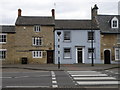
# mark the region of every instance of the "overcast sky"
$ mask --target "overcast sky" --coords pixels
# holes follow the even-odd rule
[[[100,14],[118,14],[118,1],[120,1],[120,0],[0,0],[0,25],[3,24],[9,24],[14,25],[18,14],[17,15],[19,7],[21,10],[22,8],[22,16],[51,16],[51,9],[54,8],[55,8],[56,12],[56,19],[90,19],[91,15],[91,7],[93,7],[95,3],[96,4],[97,4],[99,9],[98,12]]]

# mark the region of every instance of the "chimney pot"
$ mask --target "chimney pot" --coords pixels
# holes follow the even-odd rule
[[[21,15],[22,10],[20,9],[18,9],[18,16],[22,16]]]
[[[55,18],[55,9],[53,9],[51,10],[52,14],[52,17]]]

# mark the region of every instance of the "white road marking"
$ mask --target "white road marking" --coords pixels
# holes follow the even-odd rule
[[[86,74],[84,75],[89,74],[102,74],[100,72],[94,71],[68,71],[69,74],[75,75],[80,74],[78,75],[83,75]]]
[[[53,88],[57,88],[58,87],[55,75],[54,71],[51,71],[52,79],[52,86]]]
[[[106,74],[89,74],[81,75],[77,74],[79,75],[70,75],[74,77],[85,76],[109,76]]]
[[[49,88],[51,86],[5,86],[8,88],[42,88],[40,87],[45,88],[43,87]]]
[[[112,84],[118,85],[119,84],[118,81],[78,81],[76,82],[80,85],[107,85],[111,84],[114,85]]]
[[[0,77],[0,79],[6,79],[11,78],[13,77]]]
[[[16,78],[25,78],[30,76],[20,76],[18,77],[13,77]]]
[[[57,83],[57,81],[52,81],[52,83]]]
[[[107,79],[112,80],[116,80],[116,78],[112,77],[75,77],[74,80],[109,80]]]
[[[66,71],[70,73],[71,72],[97,72],[95,71]]]
[[[106,74],[102,74],[101,72],[93,71],[68,71],[68,72],[73,79],[75,81],[76,81],[77,84],[82,85],[116,85],[120,84],[118,80],[117,82],[117,79],[113,77],[111,77]]]
[[[57,85],[52,85],[53,88],[57,88],[59,86]]]
[[[53,77],[52,76],[52,80],[55,80],[57,78]]]

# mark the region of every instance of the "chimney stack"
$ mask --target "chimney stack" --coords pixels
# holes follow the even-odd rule
[[[52,16],[55,20],[55,9],[53,9],[51,10],[52,14]]]
[[[91,12],[92,16],[91,14],[91,19],[94,20],[95,19],[95,15],[96,17],[98,13],[98,8],[96,3],[94,6],[94,8],[92,8]]]
[[[22,10],[20,9],[18,9],[18,17],[22,15],[21,14]]]
[[[94,8],[91,8],[91,14],[92,24],[95,24],[93,25],[97,24],[96,17],[98,14],[98,8],[96,4],[95,3]]]

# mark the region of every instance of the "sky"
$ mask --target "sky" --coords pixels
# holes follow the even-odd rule
[[[14,25],[18,15],[18,9],[20,8],[22,11],[22,16],[51,16],[51,9],[55,8],[55,18],[58,19],[90,19],[91,17],[91,7],[93,7],[96,3],[98,7],[98,14],[101,14],[114,15],[118,14],[118,3],[120,0],[0,0],[0,25]]]

